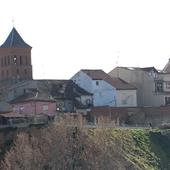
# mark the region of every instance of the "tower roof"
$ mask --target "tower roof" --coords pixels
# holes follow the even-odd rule
[[[11,31],[6,40],[0,47],[1,48],[31,48],[31,46],[24,42],[24,41],[15,28],[16,27],[13,27],[12,31]]]

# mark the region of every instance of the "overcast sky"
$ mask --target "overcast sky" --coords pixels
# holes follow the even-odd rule
[[[170,0],[160,0],[26,0],[7,0],[1,1],[0,10],[0,43],[2,44],[7,37],[13,26],[12,21],[14,18],[14,26],[26,42],[33,47],[32,52],[33,76],[36,78],[68,79],[81,69],[102,69],[107,72],[111,70],[116,66],[126,66],[143,67],[154,66],[159,69],[162,69],[170,57]]]

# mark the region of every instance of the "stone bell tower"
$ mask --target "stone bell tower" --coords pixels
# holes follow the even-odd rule
[[[31,54],[31,49],[33,48],[26,43],[24,41],[15,28],[13,26],[13,28],[6,40],[0,47],[0,83],[6,85],[14,84],[18,82],[28,80],[32,80],[32,73]]]

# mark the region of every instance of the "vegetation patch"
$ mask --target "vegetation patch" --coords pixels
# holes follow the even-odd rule
[[[170,149],[169,145],[170,141],[170,132],[165,130],[139,129],[120,129],[112,128],[90,129],[85,128],[80,125],[72,126],[67,126],[65,121],[58,124],[53,124],[48,127],[38,128],[36,127],[19,132],[17,136],[13,141],[13,146],[7,149],[3,160],[1,162],[2,170],[19,170],[26,169],[30,170],[34,169],[39,170],[62,169],[70,169],[75,170],[79,169],[84,170],[92,169],[105,170],[109,169],[122,170],[161,170],[170,169],[169,165],[170,159]],[[6,148],[11,145],[12,141],[6,141]]]

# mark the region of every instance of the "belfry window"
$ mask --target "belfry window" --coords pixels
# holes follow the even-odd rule
[[[17,57],[15,56],[14,55],[13,60],[14,64],[17,65]]]
[[[7,59],[8,61],[8,65],[10,65],[10,57],[8,55]]]
[[[22,65],[23,64],[22,57],[21,55],[20,57],[20,65]]]
[[[1,66],[3,66],[3,56],[1,59]]]
[[[7,59],[5,55],[4,58],[4,65],[7,65]]]

